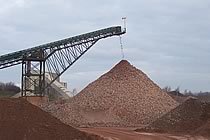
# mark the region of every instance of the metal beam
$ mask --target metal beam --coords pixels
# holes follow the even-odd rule
[[[29,57],[33,54],[37,52],[37,50],[55,49],[57,47],[63,48],[66,46],[64,45],[71,46],[72,46],[80,44],[98,39],[100,39],[117,35],[120,35],[125,33],[125,31],[122,31],[121,27],[119,26],[115,26],[113,27],[107,28],[84,34],[68,38],[45,44],[41,45],[31,48],[15,52],[0,56],[0,69],[1,69],[19,64],[20,64],[24,56],[25,57]]]
[[[53,42],[35,47],[28,49],[12,53],[6,55],[0,56],[0,69],[9,67],[23,63],[22,64],[22,96],[28,96],[32,94],[35,95],[44,96],[47,89],[57,79],[73,64],[84,54],[98,41],[101,39],[113,36],[118,36],[124,34],[125,30],[123,32],[120,26],[112,27],[84,34]],[[46,72],[48,72],[50,76],[50,82],[46,84],[45,75]]]

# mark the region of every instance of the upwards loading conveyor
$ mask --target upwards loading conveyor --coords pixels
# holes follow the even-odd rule
[[[107,28],[88,33],[72,37],[57,41],[38,46],[31,48],[15,52],[0,56],[0,69],[2,69],[16,65],[22,64],[22,78],[21,83],[22,87],[21,94],[22,96],[26,96],[29,94],[33,93],[33,95],[38,95],[44,96],[46,92],[48,87],[57,79],[75,62],[97,42],[101,39],[113,36],[119,36],[125,33],[125,29],[122,30],[121,26],[116,26]],[[46,72],[50,73],[51,82],[46,84],[45,79],[45,74]]]

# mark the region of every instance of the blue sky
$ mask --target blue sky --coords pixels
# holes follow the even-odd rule
[[[109,0],[103,1],[91,0],[87,1],[77,0],[10,0],[5,1],[0,0],[0,40],[1,44],[0,55],[14,51],[31,47],[41,44],[76,35],[115,25],[123,25],[121,17],[127,17],[127,33],[122,36],[125,58],[132,64],[143,71],[154,81],[161,87],[168,86],[175,88],[179,85],[182,90],[187,89],[194,91],[210,91],[210,63],[209,59],[210,55],[210,0],[178,0],[174,1],[164,0],[135,0],[131,1],[125,0]],[[120,44],[118,36],[100,41],[63,75],[62,79],[68,82],[70,89],[75,88],[80,90],[92,81],[96,79],[102,74],[108,71],[121,60]],[[10,68],[0,71],[0,80],[5,82],[12,81],[16,83],[20,83],[20,66]]]

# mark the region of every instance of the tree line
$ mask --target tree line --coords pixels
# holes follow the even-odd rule
[[[180,90],[180,89],[179,85],[177,88],[173,89],[169,86],[165,86],[163,89],[164,91],[169,92],[173,92],[185,95],[186,96],[210,96],[210,92],[206,92],[202,91],[198,92],[193,92],[190,90],[185,89],[182,93]]]
[[[10,82],[6,83],[0,82],[0,97],[9,97],[15,95],[15,94],[20,92],[20,87],[16,86],[13,82]]]

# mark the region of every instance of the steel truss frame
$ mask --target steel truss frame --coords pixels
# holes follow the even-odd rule
[[[54,42],[42,45],[32,48],[1,56],[0,57],[0,69],[6,68],[15,65],[22,63],[22,73],[21,88],[22,86],[21,95],[24,96],[29,96],[33,95],[44,96],[47,94],[48,89],[54,81],[58,79],[61,75],[85,53],[98,41],[101,39],[113,36],[119,36],[125,33],[125,29],[123,32],[120,26],[115,26],[117,27],[112,27],[100,30],[69,38]],[[48,73],[48,78],[50,82],[46,83],[46,73]]]
[[[100,39],[92,39],[94,40],[86,41],[76,44],[67,44],[60,46],[44,50],[40,50],[40,53],[42,53],[42,57],[38,54],[32,57],[28,57],[23,59],[22,66],[22,92],[21,96],[28,96],[32,95],[34,96],[38,95],[39,96],[43,96],[47,93],[48,89],[53,82],[57,79],[74,63],[87,51]],[[48,72],[49,76],[50,83],[46,83],[45,76],[46,71]]]

